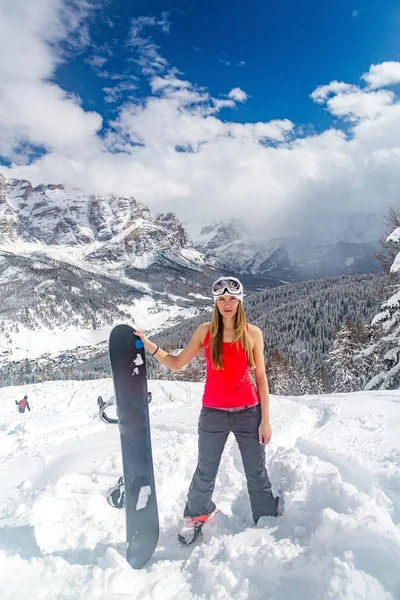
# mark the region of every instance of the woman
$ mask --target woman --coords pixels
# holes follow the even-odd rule
[[[271,429],[269,421],[269,393],[263,353],[264,347],[262,332],[259,328],[247,323],[243,307],[243,287],[240,281],[233,277],[220,277],[212,286],[214,305],[212,321],[201,324],[194,333],[188,345],[176,356],[169,354],[150,341],[140,330],[134,332],[140,337],[146,349],[163,365],[174,370],[179,370],[192,360],[204,346],[206,365],[206,379],[198,430],[198,464],[191,483],[184,512],[185,523],[178,537],[182,543],[189,544],[196,540],[203,525],[215,511],[215,505],[211,500],[221,456],[229,433],[233,432],[240,449],[246,478],[254,522],[264,515],[277,516],[278,498],[273,497],[270,483],[265,466],[265,446],[271,440]],[[249,369],[255,369],[256,389],[250,378]]]

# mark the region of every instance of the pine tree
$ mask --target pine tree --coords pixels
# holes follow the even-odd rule
[[[381,335],[369,349],[370,354],[374,353],[379,357],[381,368],[367,384],[365,389],[369,390],[376,389],[396,389],[400,387],[400,287],[399,283],[400,263],[400,252],[398,252],[394,259],[390,270],[396,282],[392,288],[394,292],[388,300],[381,305],[381,310],[373,319],[372,324]],[[394,243],[399,249],[400,239],[400,227],[398,227],[387,237],[387,242]]]
[[[354,321],[347,319],[337,331],[334,340],[332,349],[329,353],[329,361],[332,365],[334,377],[333,386],[333,392],[348,392],[362,390],[366,383],[368,372],[370,372],[370,360],[368,356],[361,356],[360,352],[369,342],[371,333],[370,326],[360,321]]]
[[[266,371],[271,393],[281,395],[285,395],[289,393],[290,383],[290,365],[288,359],[278,350],[276,349],[270,352],[266,366]]]
[[[332,391],[332,387],[329,381],[325,366],[316,364],[311,370],[310,375],[310,380],[311,392],[309,393],[316,394],[326,394]]]
[[[291,386],[291,391],[289,392],[293,395],[304,395],[313,393],[314,389],[313,389],[310,375],[310,371],[307,365],[303,362],[291,368],[291,378],[290,382]]]
[[[391,266],[398,252],[397,243],[390,239],[390,235],[396,228],[400,227],[400,210],[390,207],[387,217],[385,219],[385,223],[386,234],[380,241],[380,249],[374,254],[380,263],[383,271],[389,274],[391,273]]]
[[[288,384],[289,389],[287,393],[291,395],[320,394],[325,394],[332,390],[325,367],[321,364],[312,364],[307,361],[297,361],[291,364],[290,373]]]

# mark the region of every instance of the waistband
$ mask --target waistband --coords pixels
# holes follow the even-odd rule
[[[206,408],[213,410],[218,410],[229,412],[236,412],[245,410],[259,405],[260,403],[261,402],[257,402],[252,404],[231,408],[227,408],[223,407],[219,408],[206,406],[202,405]]]

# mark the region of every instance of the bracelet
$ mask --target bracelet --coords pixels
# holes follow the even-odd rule
[[[159,348],[158,344],[157,347],[154,353],[150,354],[153,356],[156,354],[159,349]]]

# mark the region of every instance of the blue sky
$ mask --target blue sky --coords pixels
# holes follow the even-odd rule
[[[0,168],[7,177],[24,178],[39,183],[65,183],[93,192],[131,195],[155,211],[173,210],[185,222],[233,217],[249,219],[264,232],[268,227],[274,235],[287,231],[288,224],[328,222],[359,213],[383,214],[389,206],[398,204],[400,185],[400,7],[398,0],[372,0],[364,4],[348,2],[269,0],[252,2],[219,0],[214,2],[97,0],[4,0],[0,6],[0,158]]]
[[[86,109],[98,111],[107,118],[113,116],[118,105],[104,102],[103,87],[113,87],[113,79],[98,77],[87,61],[99,56],[107,60],[99,71],[122,75],[132,83],[132,77],[138,77],[137,88],[119,96],[119,101],[147,96],[148,86],[134,60],[138,53],[127,44],[133,18],[151,16],[160,19],[163,14],[168,22],[168,32],[159,27],[147,27],[145,31],[159,47],[160,54],[173,66],[180,70],[189,81],[205,87],[216,97],[240,86],[249,96],[249,100],[232,114],[231,110],[221,111],[221,118],[252,122],[286,118],[320,130],[332,123],[332,117],[309,99],[309,95],[316,87],[334,79],[356,81],[374,63],[400,59],[400,4],[393,0],[371,0],[364,4],[340,0],[333,2],[322,0],[259,0],[250,3],[244,0],[218,0],[213,2],[171,1],[144,1],[112,0],[100,11],[95,13],[90,24],[91,44],[62,65],[56,72],[55,81],[68,91],[78,93]]]

